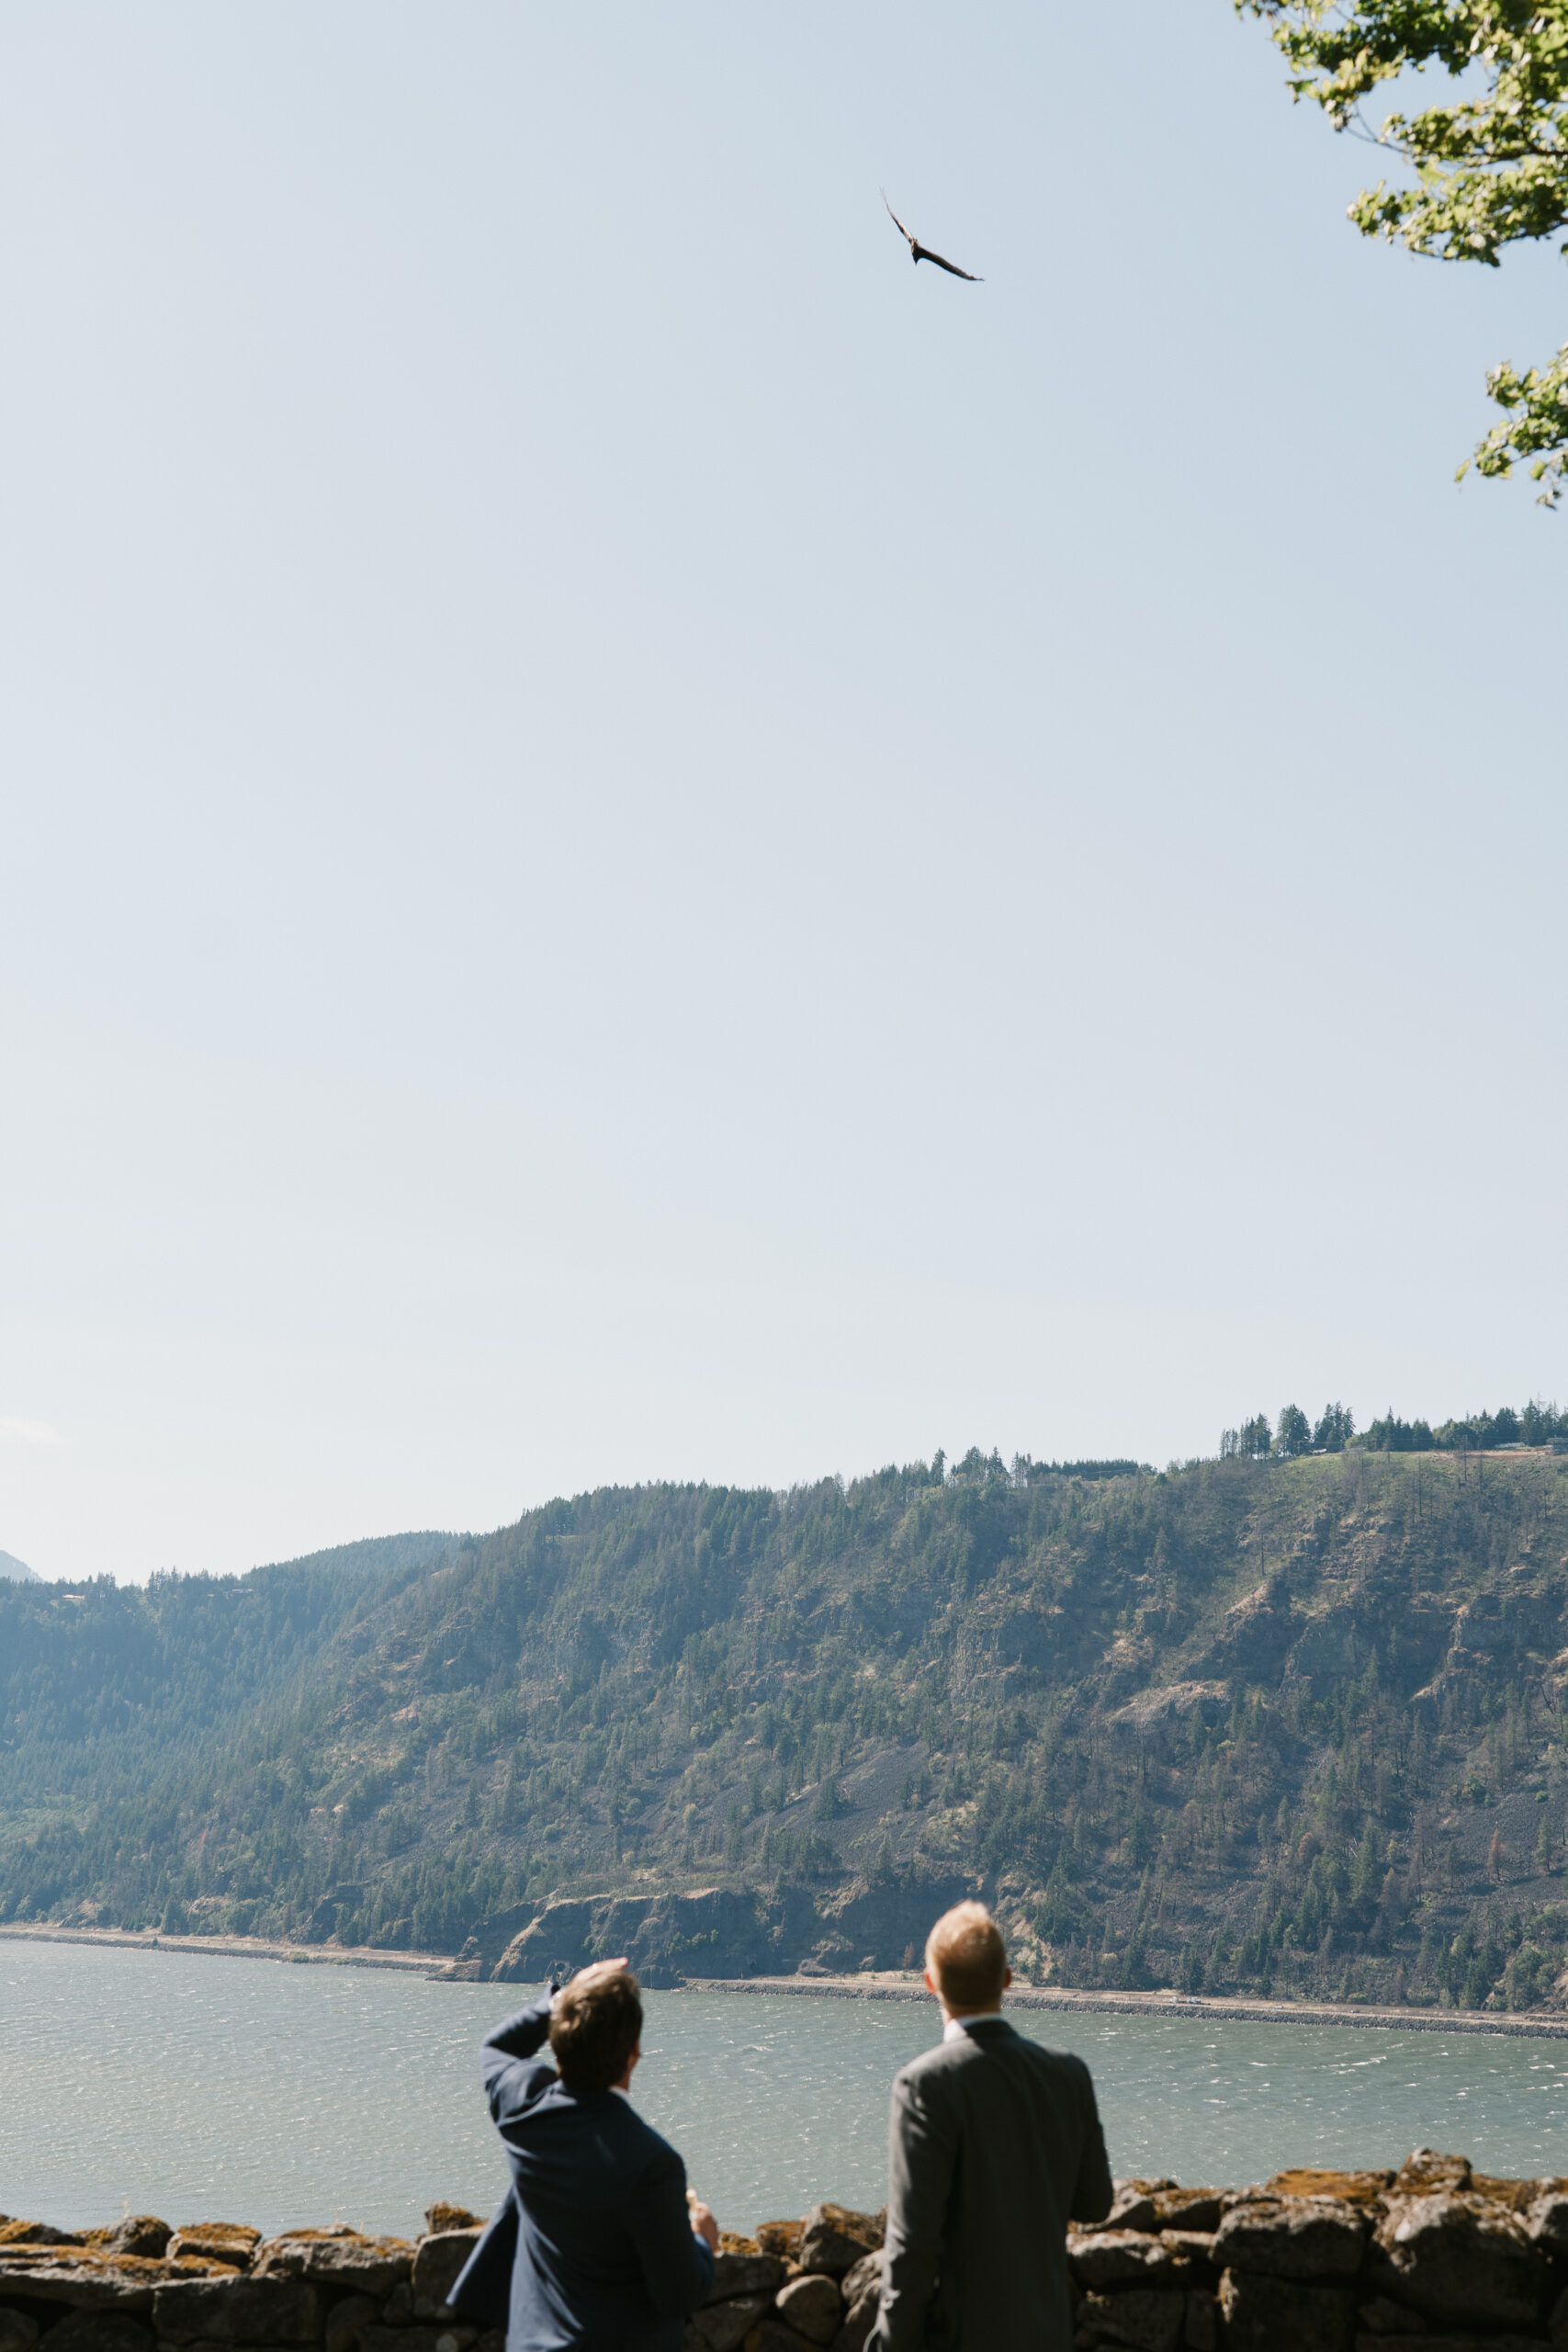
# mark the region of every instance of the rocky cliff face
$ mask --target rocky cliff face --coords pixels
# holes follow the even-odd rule
[[[1421,2352],[1562,2352],[1568,2345],[1568,2180],[1483,2177],[1463,2158],[1418,2149],[1398,2171],[1285,2171],[1259,2188],[1181,2188],[1169,2179],[1122,2181],[1110,2216],[1069,2233],[1066,2250],[1074,2289],[1077,2352],[1383,2352],[1405,2343]],[[271,2240],[235,2223],[170,2226],[143,2215],[107,2229],[71,2234],[38,2222],[0,2222],[0,2352],[193,2352],[193,2347],[317,2347],[325,2352],[502,2352],[503,2339],[464,2322],[445,2301],[479,2234],[478,2216],[438,2205],[418,2240],[370,2237],[345,2227],[289,2232]],[[824,2203],[801,2220],[762,2222],[752,2236],[725,2236],[709,2301],[688,2321],[686,2352],[863,2352],[880,2300],[882,2218]]]
[[[613,1894],[515,1905],[478,1924],[449,1973],[499,1983],[536,1984],[606,1956],[626,1954],[641,1981],[652,1989],[669,1988],[693,1976],[745,1977],[796,1972],[846,1973],[866,1966],[896,1970],[923,1950],[925,1936],[939,1912],[976,1891],[976,1882],[956,1876],[871,1885],[854,1883],[824,1897],[799,1884],[769,1889],[705,1888],[682,1894]]]

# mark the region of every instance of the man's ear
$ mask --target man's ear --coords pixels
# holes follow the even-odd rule
[[[1010,1964],[1004,1968],[1004,1974],[1002,1982],[1004,1990],[1010,1987],[1015,1979]]]
[[[934,1996],[938,1996],[938,1988],[929,1966],[923,1973],[923,1981],[928,1991]]]

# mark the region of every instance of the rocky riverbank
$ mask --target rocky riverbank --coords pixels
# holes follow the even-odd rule
[[[1430,2007],[1316,2003],[1216,1996],[1190,1996],[1168,1988],[1139,1992],[1014,1985],[1006,1995],[1009,2008],[1072,2013],[1172,2016],[1209,2020],[1382,2029],[1389,2030],[1548,2039],[1568,2039],[1568,2018]],[[864,2000],[932,2001],[919,1974],[912,1972],[863,1972],[850,1977],[818,1974],[735,1979],[688,1977],[682,1981],[685,1991],[761,1997],[799,1996]]]
[[[1077,2314],[1075,2352],[1568,2352],[1568,2178],[1513,2179],[1475,2175],[1466,2158],[1418,2149],[1397,2172],[1295,2170],[1240,2190],[1181,2187],[1170,2180],[1122,2181],[1109,2218],[1067,2238]],[[479,2233],[479,2217],[453,2205],[433,2206],[419,2238],[372,2237],[344,2225],[287,2232],[270,2239],[238,2223],[169,2224],[148,2215],[75,2233],[34,2222],[0,2220],[0,2352],[247,2352],[248,2346],[327,2352],[502,2352],[502,2338],[460,2321],[445,2301]],[[802,2220],[761,2223],[752,2237],[725,2236],[709,2303],[688,2324],[685,2352],[862,2352],[875,2318],[880,2289],[882,2218],[823,2203]]]

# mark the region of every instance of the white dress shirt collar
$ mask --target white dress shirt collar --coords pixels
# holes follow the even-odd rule
[[[944,2043],[963,2038],[969,2024],[987,2020],[1001,2015],[1000,2008],[988,2012],[974,2013],[964,2018],[949,2017],[944,2023],[942,2038]]]

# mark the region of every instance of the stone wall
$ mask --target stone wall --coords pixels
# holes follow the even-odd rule
[[[1292,2171],[1242,2190],[1179,2187],[1171,2180],[1122,2181],[1111,2216],[1066,2240],[1076,2302],[1076,2352],[1568,2352],[1568,2179],[1504,2179],[1474,2174],[1466,2159],[1418,2149],[1398,2171]],[[39,2222],[0,2222],[0,2352],[502,2352],[502,2338],[457,2320],[444,2300],[478,2235],[479,2218],[457,2207],[436,2205],[418,2240],[369,2236],[346,2227],[288,2232],[270,2239],[238,2224],[169,2225],[144,2215],[103,2230],[66,2233]],[[882,2218],[821,2204],[803,2220],[763,2223],[753,2237],[725,2236],[710,2300],[687,2325],[686,2352],[861,2352],[876,2317]]]
[[[1077,2300],[1077,2352],[1106,2346],[1131,2352],[1398,2352],[1391,2339],[1422,2338],[1419,2352],[1525,2352],[1531,2345],[1568,2352],[1568,2179],[1505,2179],[1474,2174],[1467,2159],[1417,2149],[1398,2171],[1282,2172],[1262,2187],[1231,2191],[1180,2188],[1171,2180],[1122,2182],[1108,2220],[1069,2235],[1067,2251]]]

